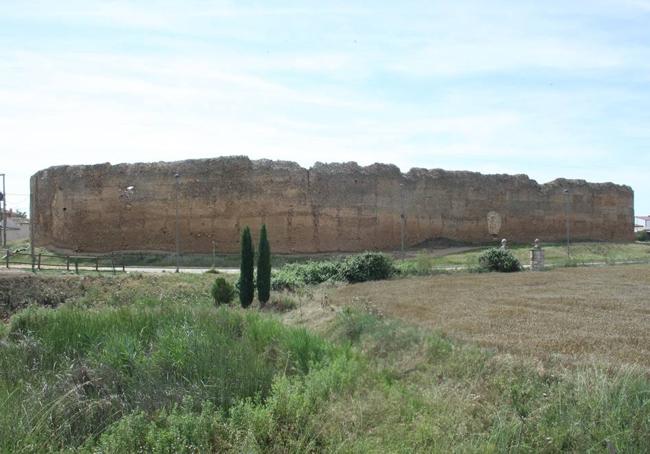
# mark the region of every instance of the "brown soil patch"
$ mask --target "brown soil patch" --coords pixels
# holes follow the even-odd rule
[[[614,364],[634,363],[650,368],[650,265],[631,265],[596,268],[570,268],[538,273],[525,272],[510,274],[457,274],[376,282],[351,285],[332,290],[328,296],[334,305],[373,305],[385,314],[439,330],[456,338],[477,342],[481,345],[509,352],[530,355],[543,359],[557,356],[570,361],[596,361]]]
[[[85,290],[83,282],[88,282],[88,278],[76,276],[44,276],[21,272],[0,272],[0,320],[5,319],[18,310],[30,304],[34,304],[50,306],[55,306],[64,302],[69,298],[83,294]]]

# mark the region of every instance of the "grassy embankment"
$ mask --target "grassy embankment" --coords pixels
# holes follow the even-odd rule
[[[312,288],[286,320],[320,326],[318,333],[284,325],[272,314],[234,308],[214,308],[207,294],[212,276],[169,275],[85,279],[84,292],[56,309],[30,308],[18,312],[0,330],[0,451],[22,452],[67,450],[85,452],[203,452],[207,451],[290,452],[504,452],[604,451],[610,446],[622,452],[643,452],[650,443],[650,382],[646,370],[632,366],[558,361],[504,345],[495,351],[463,341],[382,315],[399,290],[380,285],[396,285],[417,301],[431,299],[436,289],[421,286],[432,281],[443,295],[453,295],[460,276],[439,276],[428,279],[413,278],[349,286]],[[546,288],[562,300],[550,304],[571,308],[582,289],[561,283],[550,273],[509,275],[465,275],[462,286],[472,288],[476,299],[512,285],[502,279],[519,279],[531,289]],[[626,283],[633,288],[615,302],[621,320],[639,316],[636,306],[627,307],[624,300],[645,294],[647,283],[637,274]],[[478,322],[474,327],[489,334],[503,317],[517,319],[517,310],[505,311],[487,323]],[[510,308],[517,295],[498,294],[487,306]],[[607,273],[599,277],[607,285]],[[535,281],[540,275],[551,281]]]

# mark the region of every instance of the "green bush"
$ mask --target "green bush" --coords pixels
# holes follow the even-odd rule
[[[386,279],[392,276],[396,271],[391,258],[385,254],[372,252],[367,252],[362,254],[351,256],[342,261],[312,261],[304,263],[295,263],[286,265],[272,275],[271,286],[273,290],[292,290],[305,285],[314,285],[329,281],[365,282],[363,281]]]
[[[267,233],[266,225],[263,225],[260,234],[257,270],[257,283],[258,299],[262,306],[270,299],[271,278],[271,253]]]
[[[343,261],[341,269],[341,277],[351,283],[375,280],[388,279],[394,274],[395,270],[392,259],[384,253],[367,252],[365,253],[349,257]]]
[[[650,234],[648,231],[644,230],[642,231],[636,232],[635,236],[637,241],[641,241],[643,242],[650,241]]]
[[[288,264],[283,267],[272,275],[271,285],[273,290],[294,290],[299,287],[306,285],[314,285],[331,280],[341,280],[340,271],[341,266],[340,262],[330,261],[309,261],[311,262]]]
[[[211,289],[211,293],[216,305],[225,304],[230,303],[233,299],[235,295],[235,290],[234,286],[223,277],[217,277]]]
[[[253,302],[255,288],[254,271],[254,250],[250,230],[250,229],[247,225],[242,232],[241,243],[241,259],[239,285],[239,295],[241,306],[245,308],[249,306]]]
[[[331,280],[336,280],[340,279],[339,273],[340,271],[340,266],[338,262],[330,261],[317,261],[313,262],[308,262],[300,266],[295,268],[298,274],[305,283],[309,285],[317,284]]]
[[[492,248],[485,251],[479,256],[478,260],[480,267],[490,271],[505,272],[514,272],[521,271],[522,267],[518,259],[509,250],[498,248]]]
[[[271,277],[271,286],[272,290],[278,291],[287,290],[293,291],[305,284],[300,279],[297,274],[286,269],[284,266],[281,270],[277,271],[273,271]]]

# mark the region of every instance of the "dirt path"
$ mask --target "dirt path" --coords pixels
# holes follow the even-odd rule
[[[354,305],[374,305],[385,314],[445,332],[451,336],[514,353],[523,353],[546,359],[555,356],[565,359],[595,360],[616,363],[636,363],[650,368],[650,265],[630,265],[598,268],[565,268],[541,273],[489,274],[463,273],[358,284],[332,289],[329,293],[329,299],[335,306]]]

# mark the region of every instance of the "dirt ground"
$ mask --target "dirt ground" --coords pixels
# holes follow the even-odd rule
[[[385,314],[441,331],[454,338],[476,342],[483,346],[495,348],[500,351],[529,355],[545,360],[552,359],[571,362],[593,361],[612,364],[636,364],[650,370],[650,265],[629,265],[598,268],[566,268],[537,273],[527,272],[508,274],[489,273],[483,274],[464,273],[356,284],[329,290],[328,301],[338,307],[347,305],[372,306]]]
[[[30,304],[34,304],[50,306],[55,306],[72,297],[82,294],[84,290],[83,284],[92,280],[91,278],[74,276],[45,276],[11,270],[2,270],[0,274],[0,320],[6,319],[16,311]]]

